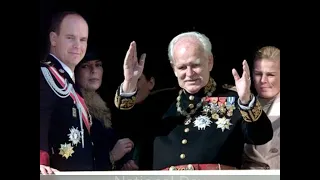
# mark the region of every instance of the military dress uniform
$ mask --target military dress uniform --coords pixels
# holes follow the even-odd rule
[[[46,165],[59,170],[60,171],[90,171],[95,169],[94,151],[93,150],[94,145],[92,141],[90,128],[92,124],[91,117],[85,104],[80,91],[62,65],[54,56],[50,54],[45,61],[40,63],[40,165]]]
[[[190,94],[183,90],[180,90],[176,100],[160,120],[149,128],[153,128],[156,136],[153,143],[153,170],[197,170],[230,169],[237,169],[241,167],[241,160],[243,151],[244,143],[259,145],[267,143],[273,136],[272,126],[269,119],[263,111],[259,102],[253,95],[248,105],[241,105],[236,92],[217,86],[214,80],[210,78],[209,83],[196,94]],[[115,101],[116,106],[123,110],[132,108],[135,100],[134,96],[130,97],[120,96],[119,89],[116,94]]]

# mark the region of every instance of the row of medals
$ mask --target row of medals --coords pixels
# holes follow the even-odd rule
[[[233,115],[233,111],[235,108],[234,101],[235,103],[235,97],[207,97],[202,103],[202,101],[197,104],[197,108],[199,106],[203,106],[202,113],[202,114],[212,118],[212,119],[217,120],[221,116],[230,117]],[[193,118],[192,117],[188,117],[185,121],[184,124],[187,125],[191,123]],[[194,98],[192,95],[188,98],[191,100],[195,99]],[[194,107],[192,103],[189,107],[189,108],[193,108]]]

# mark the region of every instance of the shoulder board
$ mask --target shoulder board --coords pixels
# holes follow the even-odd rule
[[[157,90],[151,92],[150,95],[151,95],[162,92],[167,91],[172,91],[178,89],[174,87],[170,88],[166,88]]]
[[[50,66],[52,65],[52,62],[51,61],[47,61],[44,60],[40,61],[40,63],[41,65]]]
[[[234,85],[225,84],[221,86],[223,87],[222,88],[233,91],[237,92],[236,86]]]

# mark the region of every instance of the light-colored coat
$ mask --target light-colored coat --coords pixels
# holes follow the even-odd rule
[[[243,169],[280,169],[280,94],[279,94],[272,104],[267,114],[272,124],[274,132],[273,139],[267,143],[263,145],[254,146],[254,145],[245,144],[244,153],[244,158]]]

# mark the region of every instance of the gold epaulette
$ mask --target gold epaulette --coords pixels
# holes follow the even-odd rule
[[[122,87],[119,87],[116,92],[114,100],[115,105],[118,109],[123,110],[129,110],[133,108],[135,104],[136,100],[136,94],[135,94],[132,96],[128,97],[120,96],[120,88]]]
[[[241,114],[243,118],[246,122],[253,122],[257,121],[260,117],[263,111],[263,109],[258,99],[252,96],[254,99],[253,106],[251,108],[247,109],[245,109],[239,108]]]
[[[226,89],[237,92],[236,86],[234,85],[225,84],[221,86],[225,89]]]

